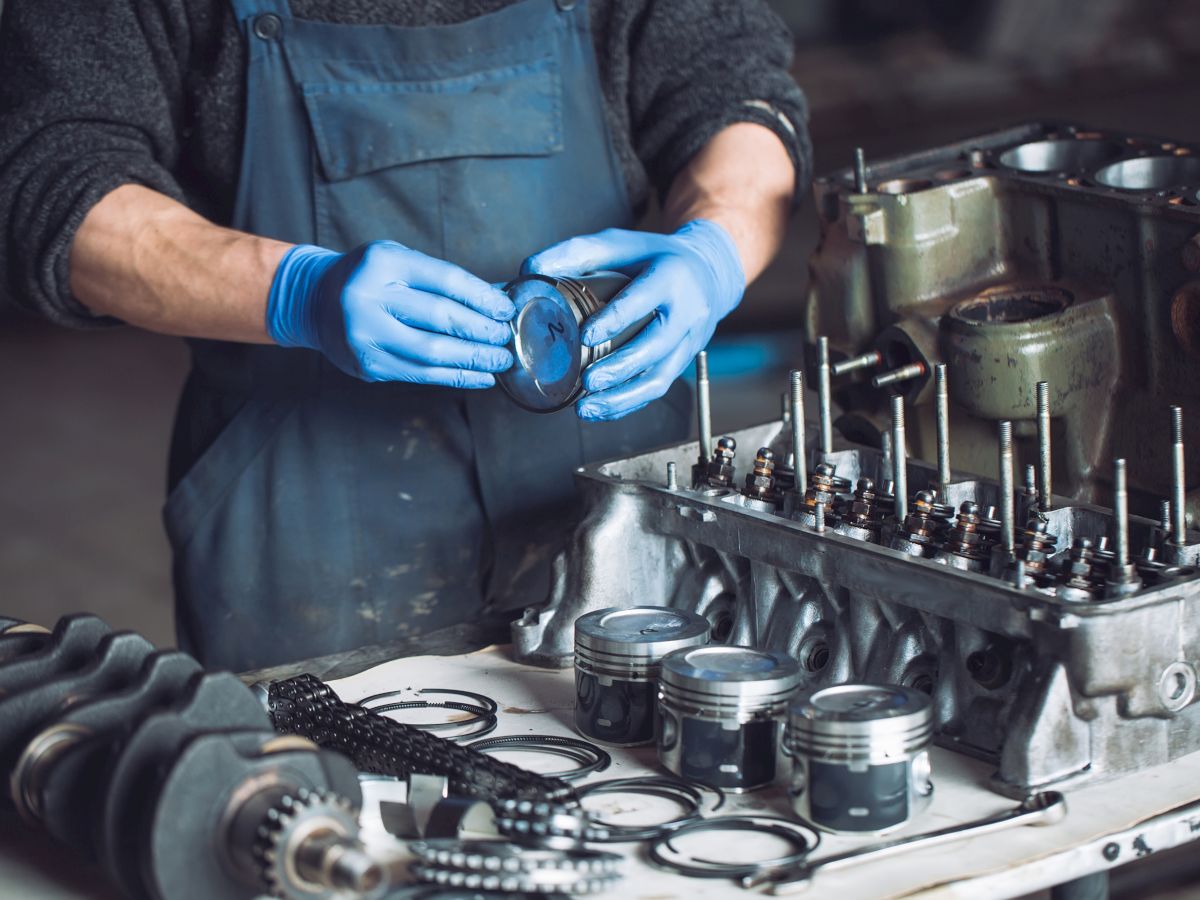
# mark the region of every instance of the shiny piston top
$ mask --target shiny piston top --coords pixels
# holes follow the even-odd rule
[[[930,698],[920,691],[898,685],[844,684],[819,689],[800,695],[792,706],[789,725],[789,742],[793,749],[831,761],[876,763],[894,761],[908,757],[926,748],[932,736],[932,709]]]
[[[742,706],[747,712],[788,701],[800,684],[803,673],[797,661],[788,654],[739,646],[711,646],[676,651],[663,660],[660,684],[662,693],[680,701],[689,702],[701,707],[713,706],[714,710]]]
[[[901,827],[929,805],[933,790],[928,747],[932,738],[932,704],[926,694],[903,686],[870,684],[846,684],[814,690],[798,697],[791,707],[783,744],[793,763],[789,792],[794,811],[805,821],[830,832],[852,834],[883,834]]]
[[[666,607],[641,606],[623,609],[607,609],[585,614],[575,621],[575,641],[576,659],[602,674],[621,676],[656,668],[664,656],[675,650],[707,644],[711,626],[706,617],[693,612]]]
[[[514,366],[497,376],[498,383],[518,405],[535,412],[551,412],[568,406],[583,394],[582,373],[587,367],[623,344],[633,333],[626,333],[594,347],[583,345],[580,333],[585,320],[596,313],[628,283],[628,277],[616,272],[599,272],[583,276],[554,278],[537,275],[522,276],[505,287],[516,308],[516,314],[510,323]]]

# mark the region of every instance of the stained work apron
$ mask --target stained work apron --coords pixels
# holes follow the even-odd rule
[[[538,602],[548,587],[548,560],[565,539],[575,498],[571,471],[580,464],[683,438],[691,409],[687,389],[679,384],[665,399],[618,423],[582,424],[570,409],[549,416],[523,412],[497,389],[474,392],[396,384],[366,384],[346,376],[313,351],[193,340],[193,365],[176,423],[165,519],[174,559],[179,644],[210,664],[241,670],[418,634],[475,617],[486,603]],[[632,222],[627,192],[607,130],[585,3],[526,0],[463,24],[420,28],[340,25],[294,19],[286,0],[231,0],[249,48],[247,118],[234,227],[265,236],[345,251],[365,241],[388,238],[454,263],[493,283],[512,279],[524,257],[566,237]]]

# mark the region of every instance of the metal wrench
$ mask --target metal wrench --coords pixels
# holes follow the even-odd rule
[[[805,890],[818,871],[843,867],[867,860],[889,857],[910,848],[923,849],[1016,826],[1045,826],[1060,822],[1067,814],[1066,798],[1055,790],[1032,795],[1015,808],[993,816],[927,833],[893,840],[827,857],[802,865],[784,869],[766,870],[741,879],[742,888],[753,888],[768,883],[772,883],[771,894],[784,895]]]

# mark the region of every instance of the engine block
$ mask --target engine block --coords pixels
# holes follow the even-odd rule
[[[784,419],[735,433],[713,449],[702,407],[700,441],[578,470],[586,516],[556,565],[550,598],[512,626],[517,657],[539,665],[569,666],[575,617],[605,607],[666,603],[709,617],[714,639],[787,651],[798,659],[815,685],[874,680],[918,688],[932,695],[939,743],[993,762],[995,789],[1012,796],[1119,775],[1200,750],[1200,704],[1195,703],[1200,649],[1200,538],[1190,529],[1197,497],[1186,493],[1184,446],[1199,446],[1200,416],[1182,414],[1200,395],[1194,360],[1200,353],[1200,148],[1160,139],[1037,123],[890,160],[866,162],[816,182],[822,238],[813,258],[803,321],[810,348],[806,379],[819,385],[821,420],[816,448],[797,433],[799,393]],[[808,463],[799,489],[791,466],[796,457]],[[833,398],[843,410],[833,438]]]

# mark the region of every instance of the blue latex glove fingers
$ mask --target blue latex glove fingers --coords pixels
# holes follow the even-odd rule
[[[689,324],[682,316],[669,317],[658,315],[645,326],[634,339],[614,353],[589,367],[584,373],[584,388],[591,393],[603,391],[639,375],[667,356],[689,333]]]
[[[585,396],[577,403],[577,413],[582,420],[601,421],[618,419],[640,409],[665,394],[672,384],[691,362],[694,355],[691,340],[684,340],[677,345],[663,360],[636,378],[624,382],[614,388]]]
[[[510,298],[499,289],[453,264],[410,249],[393,241],[376,241],[362,248],[361,262],[350,283],[361,273],[371,272],[373,281],[380,276],[388,277],[388,283],[399,283],[418,290],[440,295],[456,301],[494,320],[506,322],[515,315],[515,307]]]
[[[502,347],[414,328],[402,322],[391,319],[385,322],[366,322],[361,335],[350,337],[352,345],[381,351],[403,360],[431,367],[461,369],[492,373],[504,371],[513,365],[512,353]],[[418,295],[422,292],[410,292]]]
[[[472,309],[460,302],[432,293],[403,289],[397,293],[407,292],[402,296],[390,297],[383,302],[385,310],[397,320],[416,329],[448,335],[470,341],[475,341],[502,347],[512,341],[512,331],[509,326]]]
[[[525,260],[522,266],[522,274],[536,274],[548,276],[575,275],[602,270],[622,270],[642,263],[662,250],[669,236],[612,228],[594,234],[571,238],[543,250]]]

